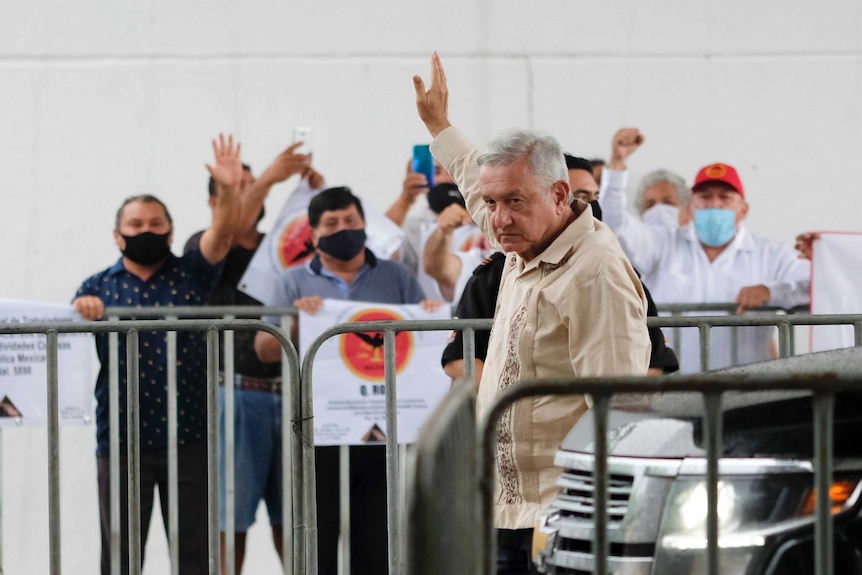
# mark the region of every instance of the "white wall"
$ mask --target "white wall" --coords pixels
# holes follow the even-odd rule
[[[346,184],[382,209],[397,196],[412,144],[430,140],[415,114],[411,74],[428,76],[430,51],[439,49],[450,81],[451,119],[479,141],[510,125],[542,128],[556,134],[570,153],[607,157],[611,135],[620,126],[639,126],[648,140],[630,163],[635,178],[659,166],[678,171],[690,181],[699,167],[718,160],[738,167],[751,205],[749,227],[788,242],[800,231],[816,229],[859,230],[860,199],[856,184],[862,141],[862,3],[852,0],[771,0],[704,3],[679,0],[540,1],[440,0],[436,2],[275,0],[146,2],[36,0],[0,3],[0,166],[3,194],[0,263],[0,297],[68,302],[83,278],[109,265],[118,255],[110,237],[114,212],[124,196],[152,192],[167,201],[176,221],[175,245],[207,224],[204,163],[209,160],[209,138],[221,131],[236,133],[244,144],[244,157],[258,172],[289,142],[295,125],[312,126],[315,163],[332,184]],[[45,434],[38,430],[9,430],[3,433],[3,568],[6,573],[46,573]],[[93,573],[97,567],[98,539],[93,428],[63,431],[63,570],[68,573]],[[255,528],[247,572],[273,572],[276,568],[265,528]],[[165,573],[163,548],[150,550],[148,573]],[[271,216],[291,186],[274,190],[269,206]]]

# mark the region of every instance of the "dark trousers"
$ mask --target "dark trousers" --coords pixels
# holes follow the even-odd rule
[[[350,481],[351,575],[385,575],[388,571],[388,548],[385,459],[385,446],[350,446]],[[319,573],[323,575],[335,575],[337,571],[337,555],[340,517],[339,490],[339,446],[324,446],[315,448],[317,498]]]
[[[205,575],[208,571],[207,510],[207,456],[205,443],[178,446],[179,575]],[[140,478],[141,482],[140,517],[142,561],[154,502],[154,488],[158,485],[160,504],[166,531],[168,523],[168,465],[167,450],[141,450]],[[110,458],[97,458],[98,483],[101,535],[101,575],[110,575],[111,566],[110,517]],[[126,456],[122,453],[120,463],[120,487],[121,571],[124,575],[128,573],[129,563],[127,466]]]
[[[538,571],[532,561],[532,541],[533,529],[519,529],[515,530],[497,529],[497,536],[498,545],[497,552],[497,575],[536,575]]]

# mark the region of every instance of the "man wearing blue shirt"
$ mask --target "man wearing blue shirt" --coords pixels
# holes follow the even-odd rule
[[[233,225],[239,211],[238,187],[243,175],[238,146],[220,136],[219,141],[213,143],[216,160],[215,166],[206,166],[218,184],[211,227],[201,236],[200,248],[179,259],[170,252],[173,229],[171,216],[163,203],[152,195],[129,197],[117,212],[114,234],[115,242],[123,255],[114,265],[84,281],[72,303],[85,320],[96,320],[103,317],[106,306],[132,307],[206,305],[220,273],[222,261],[232,245]],[[177,332],[177,382],[179,474],[178,491],[179,532],[179,571],[181,575],[207,574],[207,558],[206,351],[204,335],[199,332]],[[167,341],[166,332],[144,332],[139,334],[140,342],[141,531],[145,545],[153,503],[154,487],[158,484],[163,517],[167,518]],[[110,486],[108,387],[108,335],[101,334],[95,339],[101,366],[96,385],[97,460],[102,541],[101,575],[110,574]],[[121,470],[121,561],[123,573],[128,571],[126,444],[126,391],[125,338],[121,336],[119,350]]]
[[[392,304],[421,304],[428,310],[436,309],[443,302],[426,300],[414,273],[398,262],[379,259],[366,246],[365,220],[361,202],[348,188],[330,188],[320,193],[309,203],[308,214],[316,256],[306,264],[289,270],[279,288],[277,300],[263,302],[270,306],[294,305],[305,313],[314,314],[321,310],[324,298]],[[385,446],[351,446],[350,451],[351,561],[350,572],[354,575],[374,575],[388,572],[386,509]],[[339,530],[339,504],[338,495],[339,473],[338,447],[315,447],[318,505],[319,574],[336,573]],[[281,348],[274,336],[258,331],[254,347],[263,362],[280,361]],[[292,336],[297,341],[297,329],[294,321]]]

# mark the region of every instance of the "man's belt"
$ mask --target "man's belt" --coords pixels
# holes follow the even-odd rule
[[[243,390],[276,393],[281,393],[281,377],[267,378],[259,378],[247,376],[240,374],[234,374],[234,388]],[[220,384],[223,384],[224,377],[220,373]]]

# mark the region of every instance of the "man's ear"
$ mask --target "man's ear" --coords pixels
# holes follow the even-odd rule
[[[570,209],[569,196],[571,189],[570,184],[564,180],[559,180],[552,185],[551,192],[553,194],[555,203],[558,209],[558,213],[561,213],[565,210]]]
[[[124,239],[117,229],[114,229],[113,232],[115,243],[122,253],[125,248],[125,241]]]

